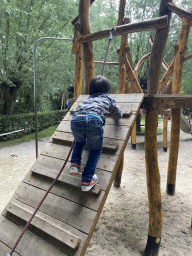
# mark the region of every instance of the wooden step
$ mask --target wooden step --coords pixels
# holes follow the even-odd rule
[[[41,213],[38,212],[33,219],[31,223],[34,227],[39,229],[43,231],[45,233],[53,237],[59,241],[65,244],[74,250],[77,249],[81,241],[81,239],[77,236],[66,230],[60,226],[55,223],[54,224],[54,219],[49,216],[45,214]],[[10,214],[14,215],[27,222],[28,222],[35,209],[24,204],[19,203],[19,201],[12,199],[5,209],[7,212],[8,217]]]
[[[69,175],[61,173],[61,174],[58,180],[59,181],[65,184],[68,184],[77,188],[81,189],[81,183],[80,185],[81,179],[81,178],[73,175],[73,176],[69,174]],[[37,167],[39,168],[34,168],[32,169],[32,173],[40,174],[40,175],[53,179],[55,179],[58,173],[52,170],[41,167]],[[97,184],[89,191],[85,193],[91,193],[97,195],[99,195],[102,189],[102,187],[98,184]],[[80,176],[79,174],[78,176]]]
[[[74,138],[72,134],[68,133],[61,132],[59,131],[55,131],[51,138],[52,140],[53,138],[53,142],[60,142],[64,144],[71,144],[74,140]],[[104,137],[103,144],[103,150],[104,152],[109,151],[116,152],[118,148],[118,143],[113,141],[112,139],[105,139]],[[86,150],[87,148],[89,146],[86,146]]]

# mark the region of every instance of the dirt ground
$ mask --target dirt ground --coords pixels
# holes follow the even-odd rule
[[[147,242],[149,213],[146,180],[145,165],[144,136],[137,136],[137,149],[133,151],[129,140],[125,153],[125,160],[121,188],[112,187],[95,230],[87,251],[86,256],[114,256],[118,255],[125,256],[139,256],[143,251]],[[158,158],[161,177],[161,184],[163,208],[163,231],[160,251],[159,256],[171,256],[192,255],[192,231],[191,227],[192,205],[192,136],[181,131],[180,138],[180,145],[177,172],[176,193],[173,197],[166,194],[166,188],[167,170],[169,154],[169,143],[168,146],[168,152],[163,152],[163,140],[162,135],[158,135]],[[35,141],[22,143],[22,144],[0,149],[0,212],[1,212],[32,165],[35,160]],[[44,146],[49,138],[39,141],[39,152]],[[168,141],[170,138],[170,122],[169,120]]]

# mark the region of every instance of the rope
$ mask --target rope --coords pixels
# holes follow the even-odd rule
[[[103,75],[106,62],[108,52],[111,40],[113,39],[113,36],[116,31],[116,30],[113,26],[110,32],[109,40],[106,52],[105,56],[104,61],[103,67],[101,73],[101,77]]]
[[[40,208],[42,204],[50,192],[53,187],[60,176],[66,165],[71,154],[75,141],[75,139],[72,144],[67,157],[61,169],[56,177],[53,181],[50,187],[46,192],[44,196],[37,207],[29,220],[25,226],[22,232],[17,240],[15,244],[11,250],[10,254],[5,255],[8,256],[12,256],[12,255],[20,241],[28,228],[33,219]],[[113,27],[110,32],[110,35],[108,45],[105,56],[104,60],[103,69],[102,67],[101,77],[103,74],[105,65],[109,48],[111,40],[113,39],[113,36],[115,32],[116,31],[114,27]]]

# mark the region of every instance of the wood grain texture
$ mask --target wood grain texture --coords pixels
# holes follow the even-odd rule
[[[116,27],[116,31],[114,34],[114,36],[132,33],[137,32],[146,31],[155,29],[166,28],[168,24],[168,19],[167,15],[160,17],[149,20],[142,21],[134,23],[131,23],[127,25],[118,26]],[[104,38],[109,37],[111,29],[106,29],[108,30],[104,30],[93,33],[88,34],[80,37],[78,40],[79,43],[85,43],[100,39]]]
[[[26,251],[30,253],[27,255],[52,256],[66,256],[68,255],[60,251],[56,248],[51,245],[47,242],[34,235],[30,232],[27,231],[18,245],[16,249],[16,253],[20,255],[26,255]],[[21,233],[23,228],[14,223],[3,216],[0,216],[0,225],[1,229],[0,236],[0,241],[4,244],[11,248],[13,247],[15,243],[17,238]],[[1,249],[0,252],[1,254]]]
[[[81,241],[81,238],[62,227],[62,223],[60,221],[59,226],[54,220],[54,219],[49,216],[45,214],[37,213],[30,225],[34,226],[36,228],[40,229],[45,233],[51,236],[61,242],[65,244],[74,250],[78,247]],[[8,217],[11,214],[18,217],[26,222],[29,220],[35,209],[16,200],[12,199],[6,207],[5,209],[7,212]]]

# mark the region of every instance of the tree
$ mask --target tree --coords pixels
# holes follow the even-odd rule
[[[70,22],[73,18],[73,14],[72,10],[78,10],[78,3],[67,0],[46,0],[48,1],[43,0],[39,1],[31,0],[30,1],[16,0],[9,1],[3,0],[0,9],[1,16],[0,21],[2,25],[0,34],[1,40],[0,72],[0,85],[1,93],[0,95],[3,99],[2,114],[12,114],[18,91],[23,86],[31,88],[33,84],[33,50],[35,43],[39,38],[49,36],[55,37],[68,35],[72,36],[73,29]],[[49,43],[45,48],[49,49],[53,43]],[[46,74],[41,74],[40,81],[45,75]]]

